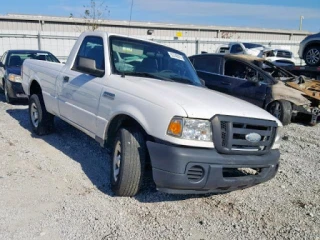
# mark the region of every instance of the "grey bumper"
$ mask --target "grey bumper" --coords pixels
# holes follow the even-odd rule
[[[8,89],[8,94],[10,98],[28,98],[28,97],[25,93],[22,87],[22,84],[18,82],[12,82],[8,80],[6,82]]]
[[[158,190],[169,193],[185,194],[192,193],[218,193],[227,192],[247,188],[267,181],[274,177],[278,169],[280,155],[279,150],[272,150],[268,153],[260,156],[252,155],[227,155],[218,153],[215,149],[208,149],[173,146],[166,145],[161,143],[147,142],[153,170],[153,178]],[[260,169],[255,175],[240,176],[229,174],[230,170],[236,170],[240,168],[245,168]]]

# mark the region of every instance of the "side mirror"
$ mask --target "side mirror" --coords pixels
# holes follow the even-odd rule
[[[260,80],[258,76],[255,76],[250,79],[256,86],[260,86],[261,84]]]
[[[86,58],[82,57],[79,57],[77,69],[84,72],[98,77],[102,77],[104,74],[104,70],[97,69],[96,66],[96,61],[93,59]]]

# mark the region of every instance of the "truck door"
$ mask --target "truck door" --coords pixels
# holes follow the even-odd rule
[[[225,77],[222,74],[222,59],[224,59],[220,56],[210,55],[202,55],[198,56],[192,57],[190,59],[194,66],[196,70],[199,77],[205,81],[205,85],[210,89],[230,94],[230,84],[225,81]]]
[[[264,81],[263,75],[259,71],[248,64],[243,62],[232,59],[227,59],[224,64],[224,74],[230,83],[230,87],[231,95],[242,99],[252,103],[263,108],[266,97],[268,86]]]
[[[79,57],[89,58],[95,60],[96,68],[105,71],[103,38],[95,36],[88,36],[83,40],[73,65],[61,73],[58,80],[59,83],[58,90],[59,107],[60,115],[71,122],[84,128],[92,133],[94,133],[96,129],[96,119],[102,86],[105,80],[103,78],[94,76],[78,68],[77,69]]]

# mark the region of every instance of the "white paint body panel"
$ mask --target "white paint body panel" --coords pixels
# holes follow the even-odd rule
[[[282,125],[278,120],[262,109],[242,100],[204,88],[178,83],[147,78],[115,75],[111,74],[108,45],[108,34],[103,32],[88,32],[81,35],[73,48],[66,64],[57,64],[32,60],[25,60],[23,67],[23,87],[28,96],[31,83],[34,79],[39,83],[42,89],[47,110],[51,113],[67,121],[93,137],[106,138],[105,133],[109,123],[116,115],[123,114],[130,116],[140,123],[147,133],[152,136],[179,145],[213,148],[213,143],[180,139],[166,135],[169,122],[175,116],[195,118],[208,120],[217,114],[252,118],[276,121],[280,127]],[[71,70],[76,55],[84,37],[89,36],[100,36],[104,39],[106,72],[103,78],[98,78]],[[114,98],[105,97],[103,93],[114,94]],[[70,77],[68,83],[63,80],[64,76]]]

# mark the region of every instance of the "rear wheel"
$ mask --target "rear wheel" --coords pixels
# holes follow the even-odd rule
[[[111,167],[111,183],[113,192],[118,196],[133,196],[137,194],[141,186],[145,168],[146,150],[145,138],[142,132],[139,128],[121,128],[118,132],[114,144]]]
[[[292,107],[291,103],[285,100],[279,100],[271,103],[270,104],[268,108],[268,111],[274,116],[281,121],[283,125],[287,125],[291,123],[292,111]]]
[[[45,135],[49,133],[53,130],[54,119],[54,115],[51,114],[46,110],[42,96],[40,95],[33,94],[30,98],[29,103],[29,116],[32,127],[32,130],[38,135]]]
[[[319,66],[320,64],[320,47],[318,46],[310,46],[306,51],[304,57],[304,59],[307,65],[312,66]]]

